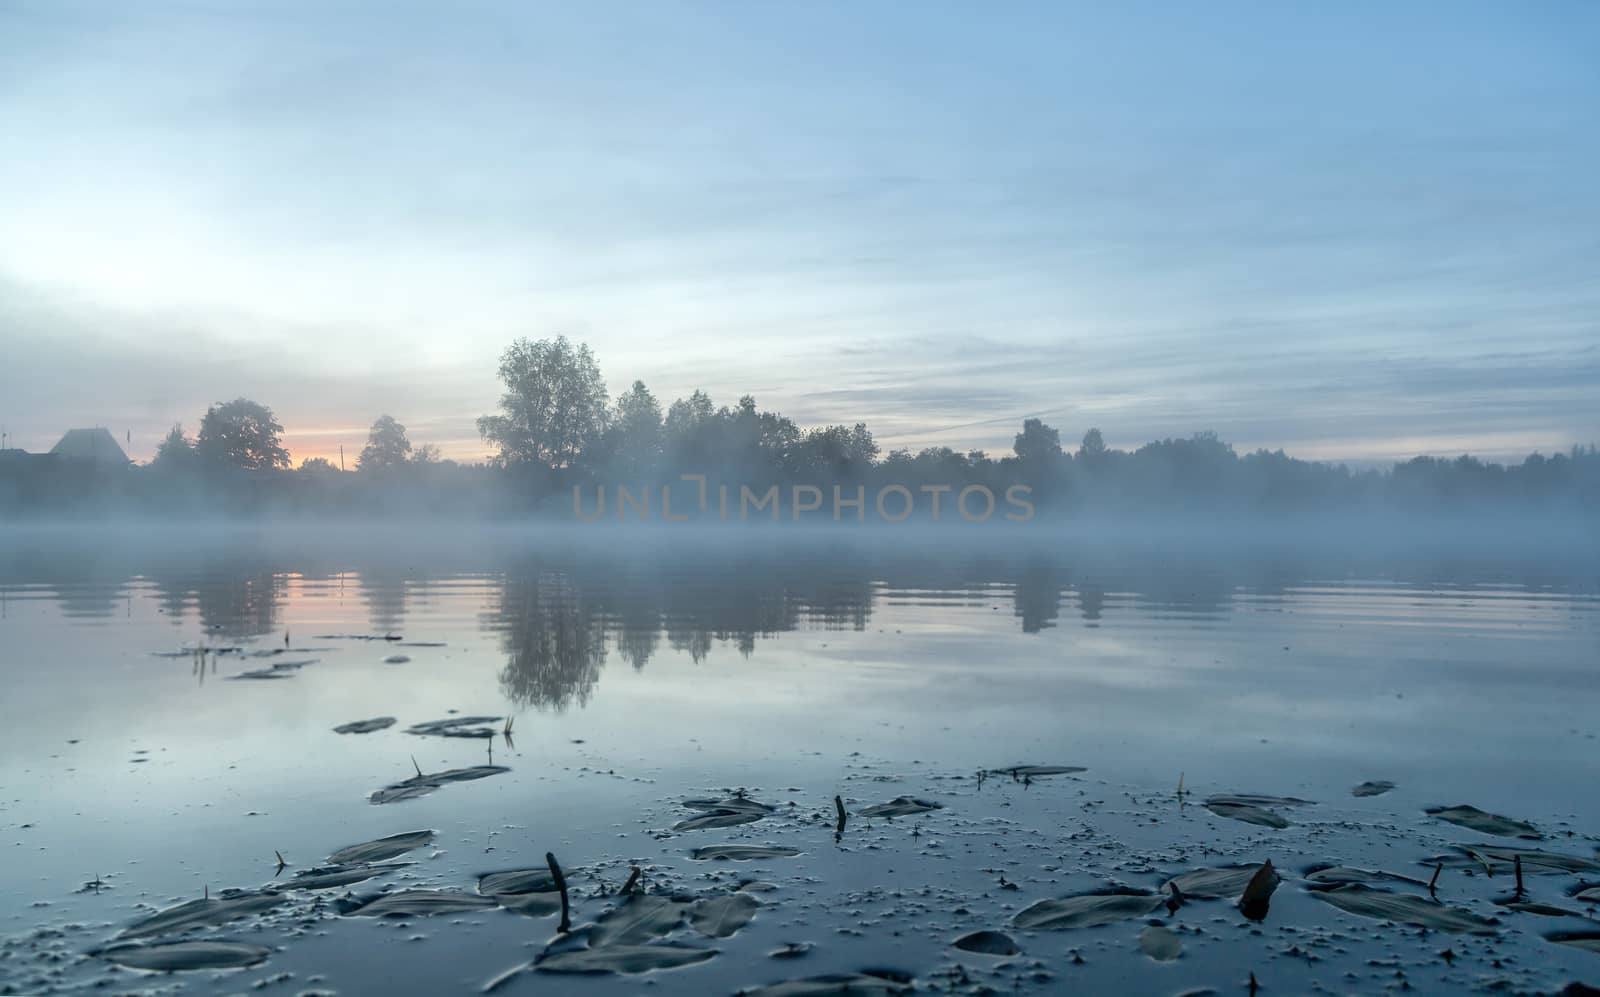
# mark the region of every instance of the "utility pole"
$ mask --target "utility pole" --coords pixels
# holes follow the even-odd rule
[[[344,461],[344,449],[342,443],[339,448],[340,458],[340,469],[342,473],[345,470]]]

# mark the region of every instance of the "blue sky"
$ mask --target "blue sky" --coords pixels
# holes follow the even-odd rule
[[[472,420],[494,406],[496,356],[512,337],[567,334],[592,344],[614,393],[641,377],[666,401],[700,387],[727,404],[746,391],[804,424],[866,420],[887,445],[1006,449],[1023,416],[1042,413],[1071,440],[1094,424],[1116,445],[1213,428],[1238,445],[1361,462],[1425,452],[1509,455],[1600,439],[1600,5],[1584,4],[1278,4],[637,3],[603,4],[93,3],[0,1],[0,417],[16,444],[42,450],[68,425],[106,424],[144,457],[174,420],[192,427],[208,402],[246,394],[276,408],[296,458],[359,446],[374,415],[388,411],[453,457],[481,454]]]

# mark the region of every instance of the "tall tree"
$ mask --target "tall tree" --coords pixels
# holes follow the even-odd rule
[[[1036,418],[1031,418],[1024,421],[1023,431],[1015,436],[1013,449],[1016,455],[1026,463],[1044,465],[1062,454],[1059,431]]]
[[[636,380],[628,391],[618,396],[612,414],[609,432],[612,437],[608,450],[620,469],[628,473],[638,473],[652,466],[661,456],[663,427],[661,405],[642,381]]]
[[[379,416],[371,426],[367,443],[358,458],[358,468],[362,470],[377,470],[405,465],[412,450],[405,427],[388,414]]]
[[[260,470],[287,467],[290,461],[288,451],[281,446],[280,438],[283,428],[276,420],[271,409],[257,402],[241,397],[229,402],[213,404],[203,416],[195,450],[210,463],[247,470]]]
[[[1107,451],[1101,432],[1098,428],[1091,428],[1084,435],[1076,455],[1079,460],[1097,461],[1104,457]]]
[[[482,438],[498,447],[497,461],[503,464],[535,462],[554,467],[570,467],[582,452],[597,442],[608,421],[608,395],[598,366],[587,344],[575,346],[563,335],[552,340],[517,339],[503,354],[498,372],[506,387],[498,414],[482,416],[477,423]]]
[[[177,470],[194,466],[195,460],[195,447],[183,432],[181,424],[175,424],[158,447],[152,465],[168,470]]]

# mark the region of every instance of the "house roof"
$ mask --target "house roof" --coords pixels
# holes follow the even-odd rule
[[[109,465],[124,466],[129,462],[126,454],[106,429],[98,427],[90,429],[69,429],[49,452],[64,458],[91,460]]]

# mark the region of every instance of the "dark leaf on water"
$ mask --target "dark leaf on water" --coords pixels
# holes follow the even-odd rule
[[[1207,809],[1217,816],[1276,829],[1288,828],[1290,822],[1280,814],[1255,805],[1227,802],[1207,801],[1205,805]]]
[[[1327,887],[1356,883],[1372,883],[1388,881],[1403,882],[1425,886],[1427,882],[1399,874],[1382,871],[1340,866],[1326,866],[1309,870],[1305,875],[1306,881],[1314,886]]]
[[[1384,780],[1364,782],[1352,788],[1352,795],[1356,797],[1369,797],[1381,795],[1395,789],[1395,783]]]
[[[1252,920],[1262,920],[1268,912],[1271,896],[1281,880],[1269,859],[1259,867],[1245,886],[1238,903],[1238,907],[1245,916]]]
[[[483,765],[422,774],[385,787],[371,794],[368,801],[374,804],[391,803],[426,795],[448,783],[471,781],[511,771],[507,766]]]
[[[1162,898],[1152,894],[1104,893],[1080,895],[1040,901],[1018,913],[1012,920],[1013,926],[1022,929],[1045,930],[1062,930],[1098,926],[1152,913],[1162,905]]]
[[[1554,917],[1582,917],[1579,912],[1539,902],[1513,900],[1499,905],[1506,909],[1532,915]]]
[[[1208,796],[1204,802],[1208,805],[1215,804],[1262,807],[1289,807],[1311,805],[1316,801],[1290,797],[1282,797],[1249,793],[1235,793],[1233,794],[1219,794]]]
[[[399,916],[425,916],[478,911],[499,906],[493,898],[452,890],[407,889],[381,895],[361,901],[341,912],[351,916],[376,917]]]
[[[407,867],[412,863],[394,863],[382,865],[365,865],[350,867],[320,867],[299,872],[284,883],[283,889],[317,890],[341,887],[361,882]]]
[[[1480,916],[1462,908],[1447,906],[1424,896],[1386,892],[1357,884],[1350,884],[1330,890],[1315,892],[1314,896],[1346,912],[1369,918],[1395,921],[1453,933],[1493,934],[1498,921]]]
[[[913,815],[943,809],[943,804],[937,802],[902,796],[886,803],[868,807],[858,812],[862,817],[879,817],[890,818]]]
[[[242,918],[270,910],[285,902],[287,898],[275,892],[251,892],[230,890],[216,896],[192,900],[161,911],[138,921],[123,930],[118,937],[141,938],[181,932],[200,927],[214,927]]]
[[[189,941],[146,945],[121,945],[101,950],[98,956],[121,966],[148,971],[167,972],[240,968],[257,965],[267,959],[272,951],[264,946],[222,941]]]
[[[1144,954],[1159,962],[1171,961],[1181,955],[1183,947],[1181,939],[1168,928],[1160,926],[1151,926],[1144,929],[1139,938],[1139,945]]]
[[[690,854],[691,858],[697,860],[719,860],[742,861],[789,857],[800,855],[800,850],[785,847],[732,845],[717,845],[693,849]]]
[[[830,974],[782,982],[741,992],[742,997],[879,997],[912,993],[914,989],[912,984],[901,979],[864,973]]]
[[[1585,886],[1580,888],[1571,895],[1576,899],[1589,903],[1600,903],[1600,886]]]
[[[680,831],[725,828],[754,822],[762,819],[765,813],[746,811],[714,810],[703,813],[696,817],[685,819],[673,825],[673,830]]]
[[[431,830],[415,830],[343,847],[328,857],[328,862],[333,865],[350,865],[360,863],[378,862],[401,855],[434,841],[435,832]]]
[[[1600,930],[1583,930],[1581,931],[1563,931],[1550,933],[1545,936],[1550,941],[1600,954]]]
[[[1190,870],[1172,878],[1169,883],[1176,885],[1183,896],[1190,899],[1232,899],[1239,896],[1260,866],[1253,864],[1248,864]],[[1164,883],[1162,892],[1170,892]]]
[[[561,908],[560,894],[555,892],[544,893],[496,894],[492,898],[507,910],[530,917],[545,917],[559,912]]]
[[[379,717],[370,719],[351,722],[333,728],[334,732],[341,734],[362,734],[385,729],[393,725],[397,720],[393,717]]]
[[[1543,837],[1534,826],[1526,822],[1486,812],[1468,805],[1429,808],[1426,813],[1453,824],[1484,833],[1498,836],[1537,839]]]
[[[466,716],[447,718],[415,724],[406,729],[406,733],[423,736],[434,736],[480,738],[493,737],[497,731],[485,726],[499,723],[504,719],[499,716]]]
[[[989,774],[1008,775],[1018,778],[1035,778],[1054,775],[1081,773],[1088,770],[1084,767],[1076,766],[1046,765],[1018,765],[987,770]]]
[[[751,921],[762,904],[752,895],[743,892],[701,899],[694,904],[690,911],[689,918],[691,927],[705,936],[719,938],[730,937]]]
[[[594,947],[613,945],[639,945],[668,934],[681,924],[691,904],[687,899],[650,895],[634,895],[598,919],[589,934],[590,945]]]
[[[1519,857],[1526,873],[1590,873],[1600,871],[1600,863],[1583,856],[1534,849],[1484,845],[1480,846],[1460,846],[1459,850],[1473,858],[1476,862],[1494,873],[1513,868]]]
[[[1020,950],[1012,938],[1001,932],[989,930],[983,930],[970,933],[957,938],[951,945],[963,951],[996,956],[1009,956],[1017,954]]]
[[[717,950],[664,944],[612,944],[599,947],[559,952],[542,958],[533,966],[537,972],[575,974],[637,973],[676,968],[708,960],[717,954]]]
[[[478,892],[485,895],[521,894],[554,892],[557,888],[552,874],[547,865],[536,868],[496,872],[481,875],[478,880]]]
[[[750,798],[739,796],[734,796],[721,799],[698,798],[685,800],[682,805],[689,809],[708,812],[715,811],[738,811],[756,813],[764,815],[772,813],[776,810],[774,806],[762,803]]]

